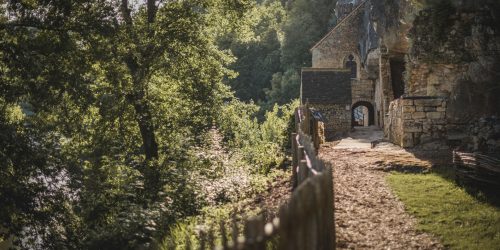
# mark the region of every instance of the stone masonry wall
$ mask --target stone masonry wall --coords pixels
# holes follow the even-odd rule
[[[438,149],[443,147],[446,134],[446,99],[442,98],[418,97],[404,97],[391,102],[389,109],[389,115],[386,120],[385,133],[387,138],[392,142],[403,147],[413,147],[421,144],[424,149]]]
[[[347,132],[351,129],[351,116],[350,109],[346,111],[346,105],[340,104],[311,104],[310,102],[309,106],[320,112],[324,116],[325,120],[324,126],[325,132],[325,136],[327,139],[331,139],[337,136],[339,136]]]
[[[352,82],[352,90],[351,88],[352,94],[352,104],[354,104],[359,101],[368,101],[372,103],[373,103],[374,97],[374,85],[372,81],[370,80],[361,80],[353,79]]]

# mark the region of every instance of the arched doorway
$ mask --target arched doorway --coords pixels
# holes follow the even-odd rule
[[[373,105],[369,102],[364,101],[360,101],[355,103],[352,107],[351,111],[352,117],[351,125],[352,127],[359,126],[369,126],[374,125],[374,109]]]

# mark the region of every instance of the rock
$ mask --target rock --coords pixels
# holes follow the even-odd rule
[[[430,112],[426,113],[427,118],[432,119],[440,119],[444,118],[444,113],[442,112]]]
[[[421,119],[426,118],[426,113],[424,112],[416,112],[412,113],[411,117],[414,119]]]

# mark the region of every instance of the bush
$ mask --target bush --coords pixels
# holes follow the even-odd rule
[[[248,104],[241,102],[237,100],[233,100],[224,106],[218,121],[218,125],[221,130],[230,149],[242,154],[244,161],[253,166],[255,171],[264,174],[268,173],[271,168],[281,164],[285,158],[286,143],[288,140],[288,134],[291,119],[295,109],[298,105],[298,101],[293,101],[292,103],[281,106],[276,105],[269,111],[265,113],[263,122],[259,122],[256,117],[259,108],[252,103]]]

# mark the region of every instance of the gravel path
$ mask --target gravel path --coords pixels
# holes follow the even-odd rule
[[[369,149],[365,147],[357,148],[337,148],[325,146],[320,153],[322,158],[333,163],[334,168],[335,207],[337,242],[337,249],[439,249],[443,248],[437,239],[430,235],[415,230],[416,220],[405,212],[404,206],[392,192],[385,180],[386,172],[381,171],[384,167],[383,165],[396,163],[400,155],[406,165],[411,160],[407,152],[399,148],[381,148]],[[416,158],[414,164],[425,164]]]

